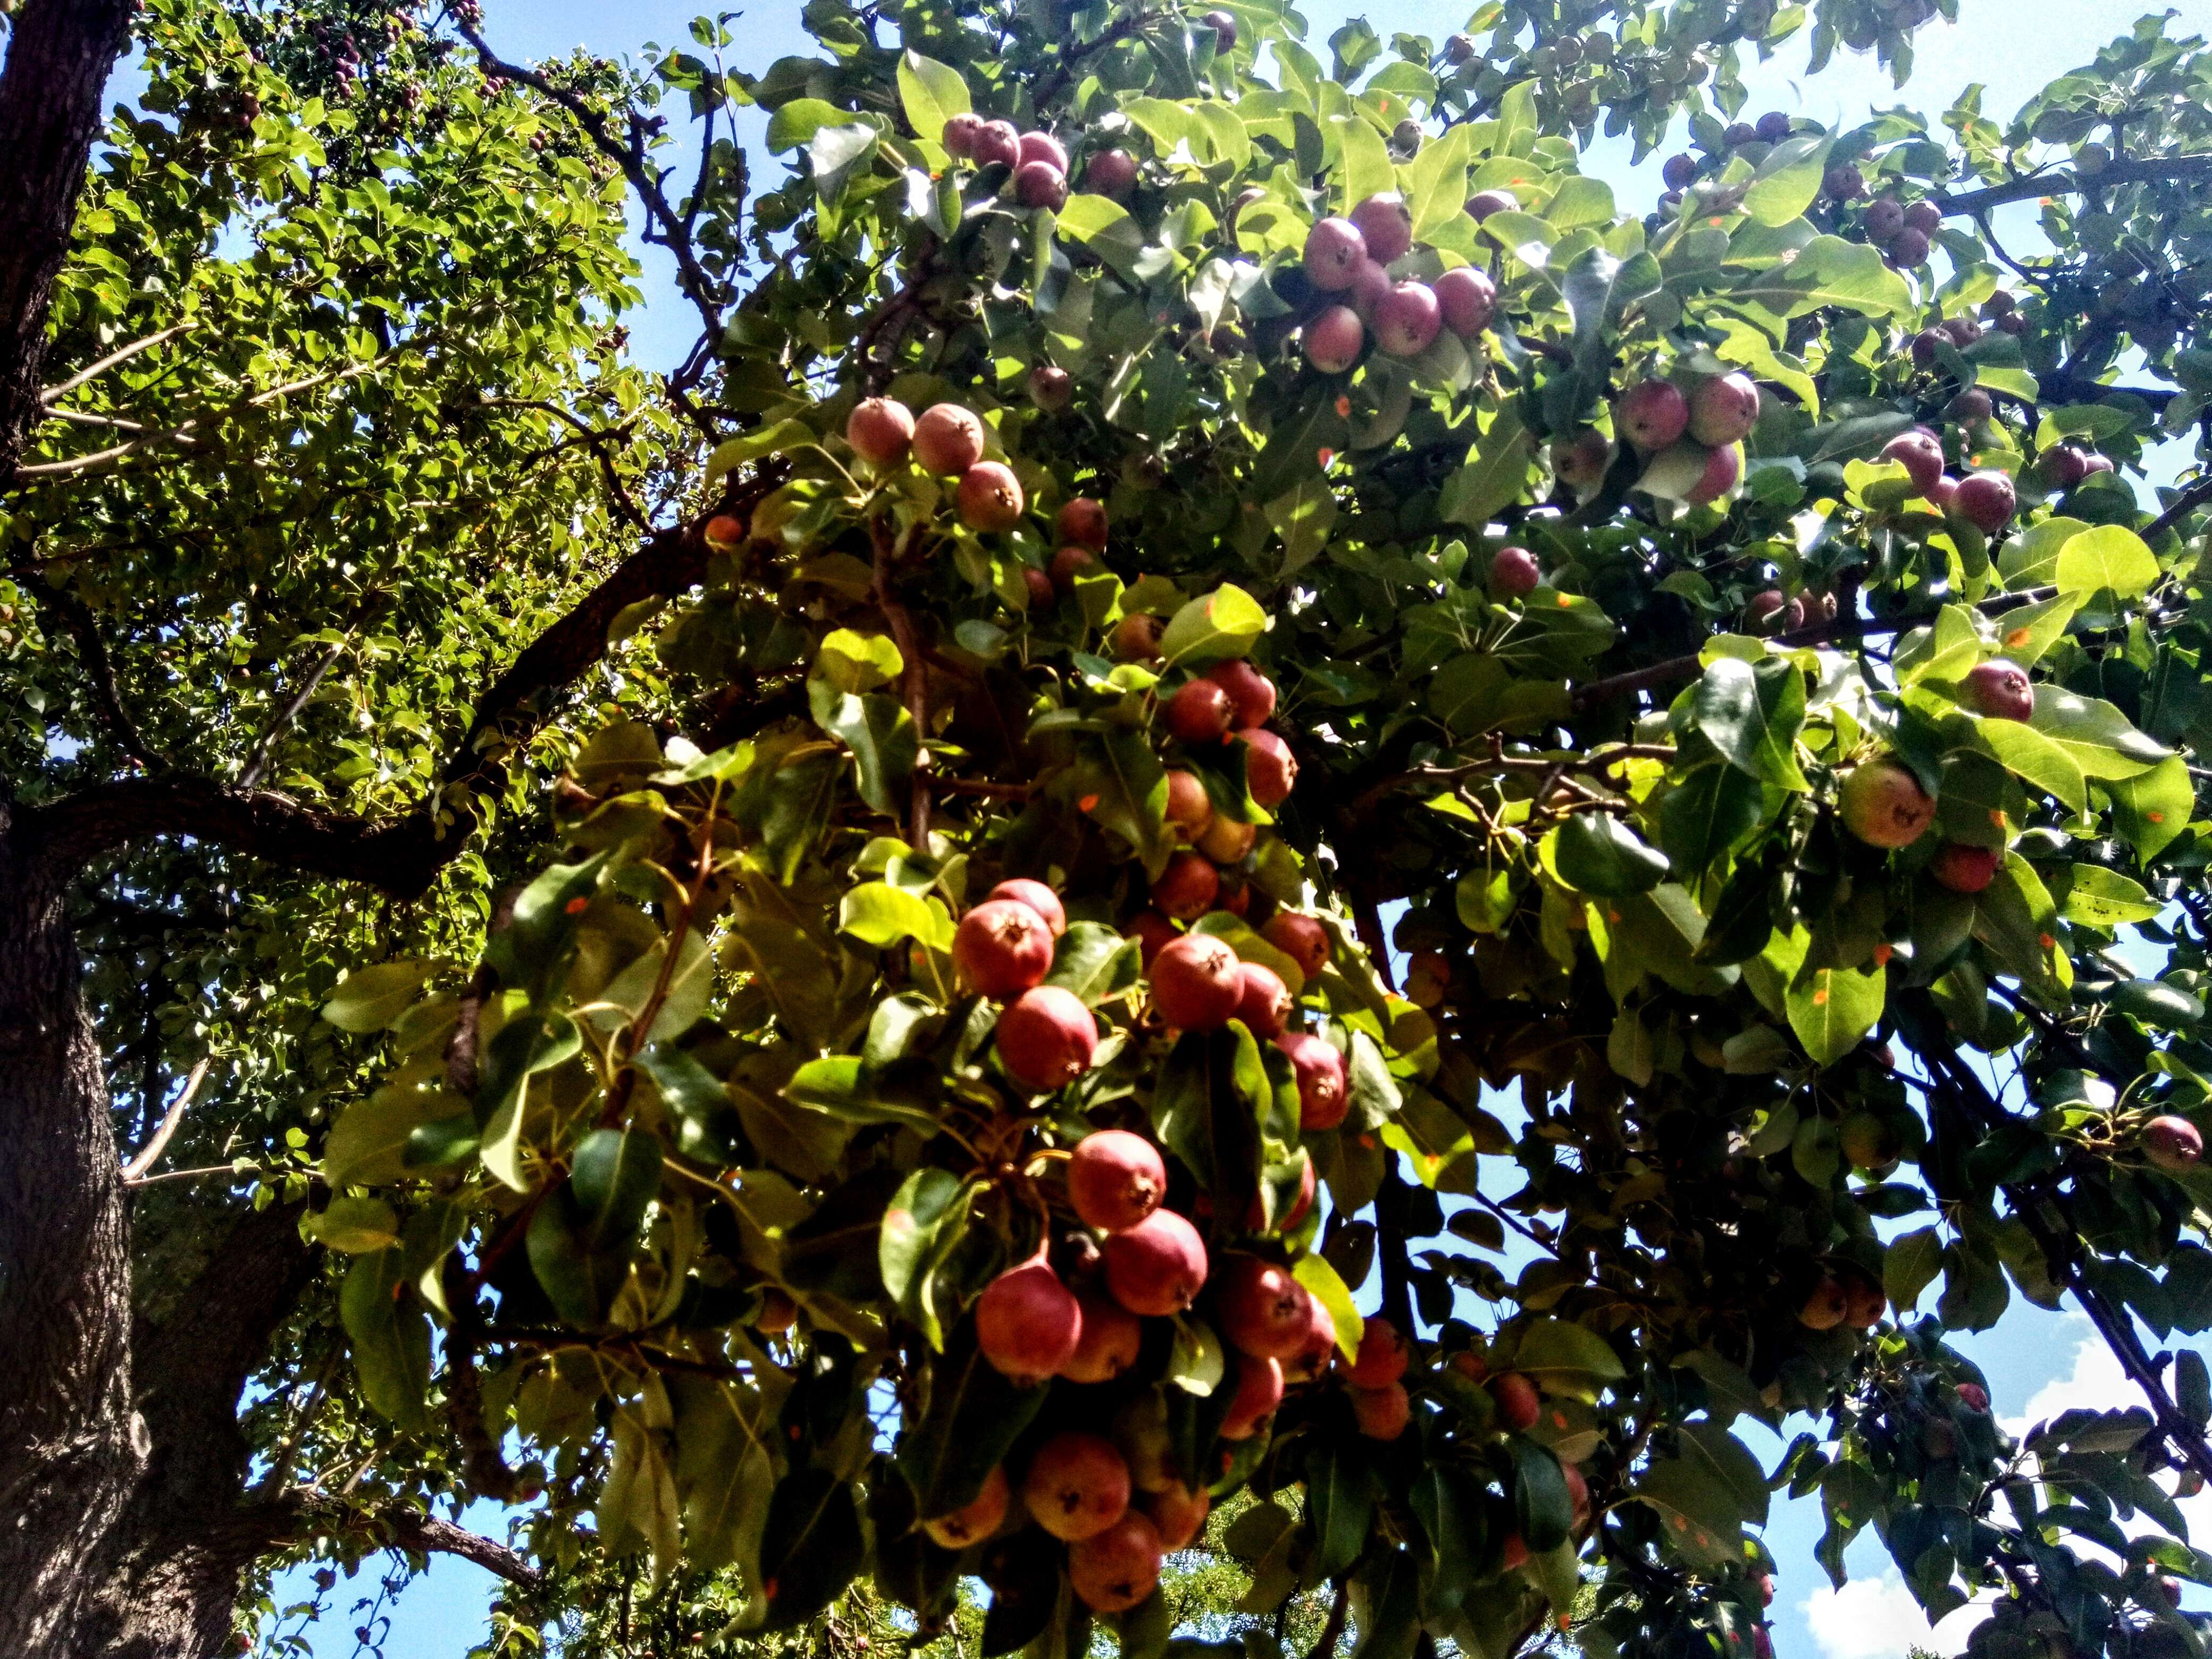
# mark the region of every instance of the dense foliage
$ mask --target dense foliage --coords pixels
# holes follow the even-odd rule
[[[1492,2],[1445,42],[1347,25],[1318,53],[1288,9],[810,4],[818,56],[734,69],[738,24],[704,21],[636,87],[588,59],[527,71],[409,25],[362,56],[342,18],[175,3],[154,13],[152,120],[118,125],[55,325],[88,364],[113,333],[193,325],[70,394],[87,424],[171,434],[100,459],[53,426],[16,480],[11,770],[53,796],[176,755],[333,812],[433,811],[447,852],[376,885],[432,904],[379,911],[191,841],[135,849],[88,917],[117,1094],[143,1138],[180,1060],[229,1054],[220,1132],[334,1263],[273,1345],[260,1441],[348,1559],[377,1536],[379,1505],[483,1495],[527,1506],[528,1553],[494,1645],[561,1613],[580,1651],[655,1638],[812,1653],[952,1632],[984,1652],[1434,1652],[1516,1653],[1565,1627],[1587,1652],[1765,1654],[1771,1495],[1819,1498],[1826,1571],[1872,1525],[1930,1616],[1993,1598],[1980,1654],[2197,1654],[2173,1580],[2212,1581],[2173,1504],[2212,1474],[2205,1364],[2156,1344],[2212,1327],[2205,900],[2203,486],[2147,511],[2130,476],[2161,441],[2212,442],[2210,58],[2150,19],[2001,125],[1971,92],[1935,124],[1901,109],[1844,131],[1741,111],[1743,53],[1878,49],[1904,79],[1924,0]],[[503,774],[503,727],[459,705],[579,593],[571,562],[639,532],[690,562],[592,623],[597,701]],[[2087,1310],[2151,1405],[2067,1415],[2014,1443],[1948,1332],[1996,1326],[2013,1298]],[[618,171],[702,319],[701,349],[658,384],[621,360]],[[1576,166],[1599,130],[1656,145],[1686,107],[1693,138],[1646,214]],[[654,164],[677,103],[705,124],[696,182]],[[757,191],[726,122],[744,106],[787,171]],[[2043,252],[2000,246],[1992,214],[2040,198]],[[1796,1436],[1769,1472],[1732,1430],[1741,1417]]]

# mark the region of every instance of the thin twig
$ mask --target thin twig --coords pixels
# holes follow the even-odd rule
[[[2212,502],[2212,476],[2208,476],[2182,492],[2169,506],[2141,532],[2143,541],[2151,541],[2172,529],[2184,518],[2198,507]]]
[[[149,1139],[125,1166],[122,1173],[126,1185],[140,1181],[160,1158],[174,1133],[210,1068],[212,1056],[203,1056],[191,1072],[184,1086]]]
[[[50,406],[62,397],[130,358],[198,326],[200,319],[191,319],[121,348],[82,369],[70,379],[40,392],[40,403]]]
[[[120,701],[106,647],[91,609],[76,595],[48,582],[44,576],[19,568],[12,573],[15,581],[41,604],[59,614],[75,641],[100,718],[124,753],[149,773],[167,769],[168,762],[148,745]]]

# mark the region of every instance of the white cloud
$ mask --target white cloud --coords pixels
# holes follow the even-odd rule
[[[1918,1647],[1947,1656],[1961,1652],[1971,1631],[1988,1615],[1985,1607],[1972,1604],[1952,1613],[1932,1628],[1900,1577],[1893,1570],[1876,1578],[1852,1579],[1839,1590],[1823,1586],[1801,1604],[1800,1611],[1823,1659],[1904,1659],[1909,1650]]]
[[[2021,1415],[2000,1419],[2007,1433],[2018,1437],[2038,1423],[2077,1407],[2101,1410],[2122,1409],[2145,1403],[2140,1392],[2127,1377],[2117,1358],[2101,1339],[2093,1334],[2077,1343],[2070,1375],[2053,1377],[2029,1398]]]

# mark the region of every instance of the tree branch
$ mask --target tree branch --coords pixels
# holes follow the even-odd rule
[[[148,746],[118,698],[110,659],[95,617],[81,599],[49,583],[41,574],[19,568],[11,573],[17,584],[61,617],[76,643],[92,692],[94,703],[114,741],[126,756],[150,772],[167,769],[168,763]]]
[[[2212,476],[2208,476],[2179,494],[2141,533],[2144,542],[2152,541],[2175,527],[2187,515],[2212,501]]]
[[[403,1504],[367,1513],[337,1498],[313,1489],[296,1492],[260,1509],[273,1536],[307,1534],[339,1536],[368,1532],[394,1548],[416,1554],[446,1553],[465,1559],[522,1588],[534,1589],[544,1583],[544,1575],[518,1552],[443,1519]]]
[[[450,12],[459,33],[475,48],[486,72],[524,84],[568,112],[598,149],[619,167],[638,194],[650,220],[660,228],[656,237],[649,227],[645,239],[665,245],[678,261],[683,289],[698,311],[708,336],[719,338],[722,327],[721,310],[712,297],[715,286],[698,260],[683,218],[675,212],[657,179],[647,169],[640,149],[620,143],[610,130],[605,118],[574,92],[556,86],[540,72],[504,61],[492,51],[477,28]]]
[[[467,731],[450,753],[436,782],[411,810],[380,819],[325,809],[274,791],[222,783],[204,775],[176,773],[105,783],[21,815],[17,823],[40,860],[76,867],[150,835],[185,836],[267,860],[282,867],[372,885],[403,900],[420,896],[465,844],[473,824],[473,801],[504,782],[507,757],[543,726],[562,693],[605,653],[610,626],[630,605],[679,594],[702,580],[710,554],[696,526],[664,528],[533,641],[482,697]],[[730,495],[716,511],[744,517],[781,479],[770,469]]]
[[[1931,198],[1946,216],[1972,216],[2006,204],[2117,185],[2185,180],[2212,175],[2212,154],[2140,160],[2116,160],[2092,175],[2060,172],[2033,174],[2000,185],[1958,194],[1937,192]]]
[[[191,318],[123,347],[94,362],[69,379],[44,390],[39,398],[41,404],[51,406],[64,396],[116,366],[177,336],[198,327],[200,319]],[[55,415],[66,416],[71,411],[54,410]]]

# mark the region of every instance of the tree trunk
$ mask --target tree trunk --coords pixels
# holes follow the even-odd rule
[[[38,404],[52,286],[64,263],[94,140],[101,126],[103,90],[113,66],[128,43],[134,0],[40,0],[14,16],[0,80],[0,155],[6,158],[6,178],[0,184],[0,484],[10,477]]]
[[[244,1382],[266,1354],[270,1333],[295,1305],[313,1266],[293,1207],[270,1208],[233,1222],[225,1215],[202,1268],[166,1306],[133,1310],[130,1226],[99,1050],[79,993],[77,948],[64,913],[67,883],[28,835],[9,833],[8,806],[0,797],[0,1654],[21,1659],[208,1659],[224,1646],[245,1569],[290,1528],[278,1509],[244,1504],[249,1453],[235,1414]],[[188,1202],[182,1218],[204,1231],[204,1207]]]
[[[122,1514],[150,1449],[148,1431],[131,1402],[128,1231],[100,1054],[80,997],[78,956],[64,911],[64,884],[12,829],[12,807],[0,799],[0,1652],[41,1659],[84,1653],[70,1640],[85,1607],[88,1562]]]

